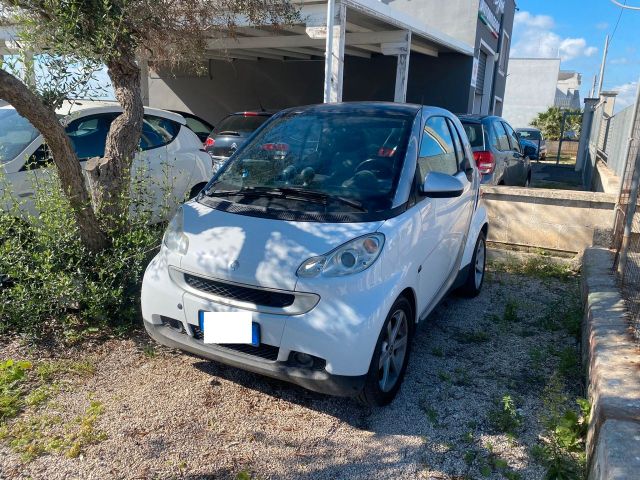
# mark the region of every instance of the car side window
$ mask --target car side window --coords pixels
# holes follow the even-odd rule
[[[106,140],[111,124],[118,114],[116,113],[105,113],[80,118],[73,121],[66,127],[66,131],[72,143],[77,156],[80,161],[86,160],[93,157],[103,157],[104,155]]]
[[[497,121],[493,122],[492,129],[495,133],[496,144],[496,148],[500,151],[507,151],[511,150],[507,133],[502,123],[502,122]]]
[[[148,150],[166,145],[172,142],[178,134],[181,126],[180,124],[171,120],[164,118],[150,115],[146,115],[144,119],[140,143],[140,147],[143,151]]]
[[[519,152],[521,152],[521,150],[518,136],[511,126],[505,122],[502,122],[503,125],[509,136],[511,147],[510,149]]]
[[[449,127],[454,144],[458,166],[458,171],[463,164],[465,160],[465,153],[459,133],[457,129],[453,123],[450,119],[445,119]]]
[[[458,163],[454,146],[454,142],[445,117],[431,117],[426,122],[422,137],[418,162],[418,168],[421,181],[430,172],[437,172],[454,175],[458,172]]]

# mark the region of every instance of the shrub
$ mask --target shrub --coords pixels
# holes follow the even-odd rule
[[[11,207],[0,212],[0,333],[13,332],[37,338],[50,335],[75,341],[85,333],[108,327],[129,328],[138,319],[141,278],[147,263],[160,244],[162,227],[147,225],[151,214],[143,206],[142,198],[154,198],[145,194],[148,187],[138,187],[129,200],[131,214],[124,218],[112,219],[107,223],[113,226],[110,233],[111,245],[100,254],[90,254],[81,243],[71,209],[52,169],[39,169],[47,174],[39,175],[34,202],[38,215],[28,215],[21,211],[15,199],[8,198],[10,190],[4,179],[0,179],[4,183],[2,203]]]

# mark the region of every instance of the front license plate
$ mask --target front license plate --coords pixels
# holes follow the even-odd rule
[[[204,343],[213,344],[250,344],[256,347],[260,345],[260,326],[257,322],[252,322],[252,316],[251,312],[211,312],[199,311],[199,326],[202,333]]]

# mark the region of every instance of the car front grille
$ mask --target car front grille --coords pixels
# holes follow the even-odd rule
[[[187,285],[195,289],[217,296],[242,302],[245,302],[268,307],[281,308],[287,307],[293,304],[295,300],[295,295],[287,293],[242,286],[209,279],[204,278],[185,273],[184,280]]]
[[[262,358],[271,361],[276,361],[279,353],[279,348],[277,347],[265,344],[261,344],[257,347],[249,344],[226,344],[220,345],[216,344],[215,346],[221,348],[231,350],[245,354]],[[190,325],[194,338],[201,341],[203,340],[203,332],[198,326]]]

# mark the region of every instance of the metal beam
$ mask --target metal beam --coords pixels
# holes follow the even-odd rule
[[[412,43],[411,48],[411,50],[419,53],[434,57],[438,57],[439,53],[437,49],[421,45],[417,45],[414,43]]]
[[[214,39],[207,41],[207,48],[213,50],[223,50],[265,48],[313,47],[321,46],[325,43],[325,39],[320,36],[316,38],[312,38],[307,35],[288,35],[284,36],[252,37]],[[382,43],[390,43],[403,41],[406,32],[399,30],[392,30],[390,31],[364,32],[345,33],[345,44],[352,46],[378,45]]]
[[[210,59],[230,62],[236,59],[253,61],[257,61],[258,57],[254,55],[244,55],[240,53],[236,52],[227,52],[211,51],[207,50],[205,53],[204,58]]]

